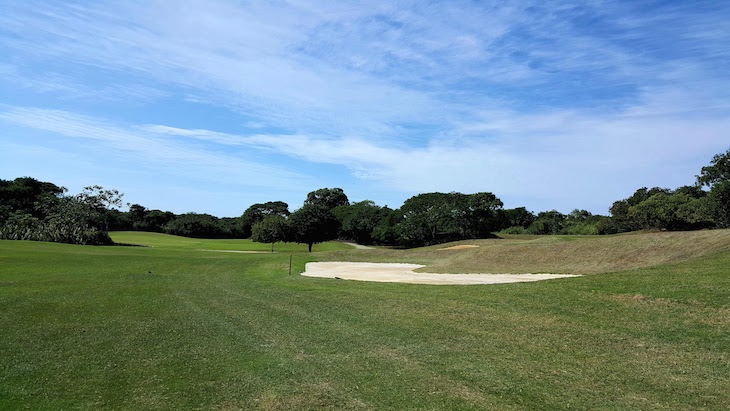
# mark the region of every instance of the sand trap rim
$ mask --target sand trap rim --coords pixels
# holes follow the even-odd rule
[[[380,282],[391,282],[415,284],[450,285],[466,285],[497,284],[521,282],[528,282],[564,278],[576,277],[580,275],[564,274],[481,274],[451,274],[417,273],[412,270],[425,267],[418,264],[396,263],[331,262],[312,262],[306,264],[303,276],[349,280]]]

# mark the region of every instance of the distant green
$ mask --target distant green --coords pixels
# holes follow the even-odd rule
[[[342,250],[306,253],[306,245],[282,244],[274,254],[221,253],[201,250],[267,250],[270,245],[238,240],[201,240],[146,233],[111,233],[115,241],[144,244],[150,247],[87,246],[21,241],[0,241],[0,410],[142,409],[430,410],[440,409],[557,410],[730,410],[730,250],[724,238],[708,255],[689,255],[672,264],[544,282],[480,286],[434,286],[360,282],[310,278],[297,275],[307,261],[350,256],[378,261],[403,250],[347,250],[344,243],[326,243],[314,248]],[[549,254],[551,237],[533,244],[534,239],[515,237],[494,246],[518,261],[523,250],[538,247]],[[433,249],[404,251],[407,257],[437,260],[448,251]],[[552,241],[562,254],[597,238]],[[625,236],[633,246],[665,240],[653,234],[642,237]],[[666,241],[712,242],[711,237],[674,238]],[[294,275],[288,276],[288,246],[293,248]],[[520,266],[543,257],[535,252],[526,254]],[[453,254],[450,258],[458,267],[467,264]],[[488,265],[491,251],[481,256]]]

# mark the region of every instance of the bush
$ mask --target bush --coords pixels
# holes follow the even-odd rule
[[[598,234],[601,235],[617,234],[620,230],[619,225],[615,222],[613,218],[608,217],[604,217],[596,223],[596,229]]]
[[[500,231],[498,234],[531,234],[527,229],[521,226],[512,226]]]
[[[586,222],[571,224],[565,227],[561,230],[561,234],[570,235],[598,235],[599,231],[596,223]]]
[[[40,221],[36,219],[26,219],[19,221],[8,221],[4,226],[0,227],[0,239],[17,240],[43,241],[85,245],[103,245],[114,244],[106,232],[90,226],[76,223],[72,221]]]

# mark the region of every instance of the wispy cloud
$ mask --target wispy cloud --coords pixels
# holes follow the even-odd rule
[[[198,147],[181,144],[177,141],[171,141],[160,137],[159,133],[144,132],[143,128],[126,125],[118,126],[104,121],[65,111],[17,107],[12,107],[5,111],[0,111],[0,121],[17,126],[49,132],[71,139],[80,139],[98,144],[98,148],[106,159],[124,157],[131,158],[134,163],[157,172],[170,173],[200,180],[227,181],[253,187],[262,186],[292,189],[304,183],[311,183],[311,179],[281,166],[275,167],[260,163],[245,155],[228,155]]]
[[[240,3],[226,0],[187,2],[26,2],[0,5],[0,49],[7,57],[0,67],[0,90],[6,90],[8,108],[0,117],[7,124],[79,138],[152,161],[160,161],[188,176],[212,170],[233,180],[267,173],[280,188],[304,181],[338,181],[339,176],[322,177],[321,164],[350,172],[341,183],[391,191],[391,201],[422,191],[491,191],[518,201],[531,201],[535,208],[581,206],[604,212],[611,201],[644,184],[673,184],[696,172],[699,164],[727,145],[730,91],[730,5],[719,2],[562,2],[503,4],[484,2],[329,2],[305,1]],[[291,158],[307,164],[295,173],[290,169]],[[15,96],[28,91],[36,100]],[[63,110],[25,109],[28,105]],[[132,100],[136,109],[123,105]]]

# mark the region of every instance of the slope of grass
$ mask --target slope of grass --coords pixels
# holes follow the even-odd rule
[[[185,237],[159,233],[128,231],[118,231],[109,233],[114,243],[140,245],[159,248],[183,248],[193,250],[216,250],[239,251],[271,251],[271,244],[267,244],[254,242],[249,239],[202,239]],[[306,244],[286,243],[279,242],[275,244],[274,251],[285,253],[308,251]],[[351,249],[353,247],[340,242],[334,241],[313,245],[313,251],[326,251]]]
[[[324,258],[331,260],[354,261],[414,262],[428,266],[418,271],[445,273],[551,273],[590,274],[635,269],[680,262],[730,249],[730,230],[706,230],[691,232],[645,232],[608,236],[534,236],[508,235],[501,239],[471,240],[409,250],[378,249],[365,251],[349,249],[327,254]],[[462,244],[478,244],[478,248],[450,250],[444,248]]]
[[[543,282],[480,286],[430,286],[329,280],[287,275],[288,256],[277,254],[242,254],[191,252],[185,248],[88,247],[45,243],[0,240],[0,409],[352,409],[647,410],[730,409],[730,344],[730,251],[718,251],[683,262],[614,273]],[[295,274],[308,261],[331,253],[294,254]],[[407,250],[405,255],[438,260],[441,250]],[[551,239],[558,247],[569,241]],[[519,251],[513,251],[513,260],[520,260]]]

